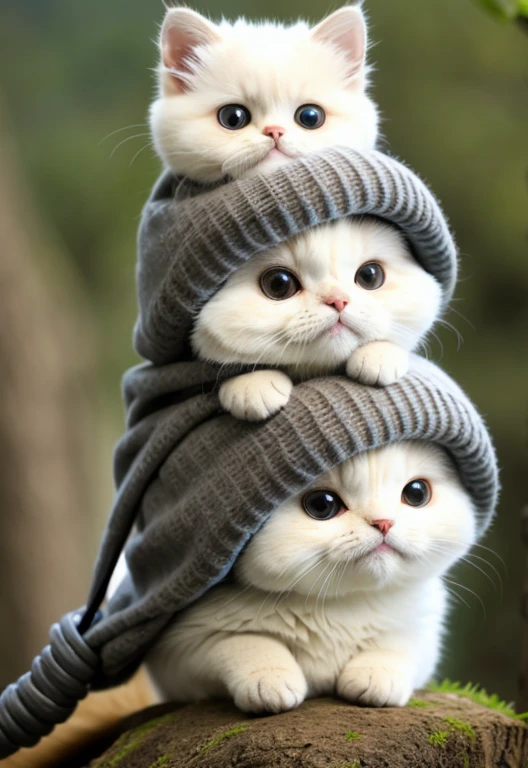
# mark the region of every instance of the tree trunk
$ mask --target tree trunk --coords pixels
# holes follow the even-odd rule
[[[0,100],[0,125],[2,140],[0,147],[0,624],[0,689],[26,670],[33,657],[46,643],[50,623],[84,602],[93,555],[95,531],[88,477],[88,453],[93,449],[92,432],[87,414],[87,396],[91,393],[89,369],[93,368],[92,344],[79,287],[66,260],[45,230],[24,187],[13,144],[9,140],[9,125]]]
[[[528,729],[522,722],[453,694],[424,693],[408,707],[380,709],[357,708],[342,701],[328,699],[310,700],[297,709],[280,715],[261,718],[249,717],[224,702],[178,707],[171,705],[152,708],[128,720],[133,728],[124,732],[109,750],[90,764],[90,768],[107,768],[118,764],[120,768],[225,768],[269,768],[276,766],[292,768],[525,768],[528,764]]]
[[[527,549],[524,580],[522,594],[521,606],[522,628],[521,671],[519,682],[519,694],[517,704],[517,710],[523,712],[528,711],[528,505],[526,505],[521,512],[521,534],[524,545]]]

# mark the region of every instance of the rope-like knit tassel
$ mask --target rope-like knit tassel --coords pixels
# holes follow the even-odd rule
[[[50,631],[50,644],[33,661],[31,670],[5,689],[0,697],[0,760],[7,757],[21,747],[30,747],[36,744],[42,736],[49,734],[57,724],[64,722],[74,710],[78,702],[86,696],[101,659],[87,644],[77,629],[82,611],[76,611],[65,615],[60,622],[53,625]]]

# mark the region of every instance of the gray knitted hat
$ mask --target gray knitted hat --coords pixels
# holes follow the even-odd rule
[[[134,337],[136,349],[141,356],[157,364],[173,362],[181,357],[196,314],[238,266],[256,253],[274,246],[313,226],[352,215],[370,215],[379,217],[401,229],[419,263],[439,281],[443,292],[443,309],[447,308],[455,286],[457,274],[457,250],[438,202],[420,179],[403,164],[375,150],[362,153],[347,148],[331,149],[296,160],[268,175],[209,188],[166,174],[160,179],[144,209],[139,233],[137,274],[139,311]]]
[[[21,746],[30,746],[68,716],[90,687],[113,685],[130,675],[174,615],[193,602],[227,575],[239,553],[278,505],[332,467],[361,452],[401,440],[426,440],[442,446],[450,455],[474,503],[481,535],[490,523],[498,493],[497,463],[484,421],[458,386],[433,364],[413,355],[409,374],[387,389],[368,388],[342,377],[321,378],[297,385],[286,408],[264,423],[244,422],[220,412],[217,394],[218,382],[238,372],[188,359],[186,343],[195,313],[235,268],[252,254],[315,224],[355,213],[379,215],[403,228],[418,260],[442,283],[446,303],[454,286],[456,267],[455,249],[439,207],[425,187],[408,169],[378,153],[361,154],[334,150],[294,163],[269,177],[231,184],[199,195],[192,185],[180,185],[181,203],[173,202],[174,184],[165,176],[146,207],[140,234],[139,282],[140,314],[135,333],[137,349],[152,361],[128,371],[123,384],[128,413],[127,430],[116,450],[115,467],[118,492],[98,556],[87,608],[67,615],[51,629],[51,645],[36,659],[30,672],[0,696],[0,759]],[[127,549],[130,574],[101,614],[95,615],[116,561],[135,523]]]

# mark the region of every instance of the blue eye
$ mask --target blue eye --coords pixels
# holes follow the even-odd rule
[[[322,126],[326,118],[325,112],[323,108],[314,104],[307,104],[301,106],[296,110],[294,118],[299,125],[309,130],[313,130]]]
[[[230,104],[222,107],[218,110],[217,117],[219,123],[225,128],[229,130],[239,130],[243,128],[251,122],[251,115],[248,109],[244,105]]]

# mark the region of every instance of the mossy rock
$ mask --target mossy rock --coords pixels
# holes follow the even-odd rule
[[[340,700],[320,699],[307,701],[297,709],[283,714],[258,718],[246,716],[229,704],[219,702],[176,707],[171,705],[151,708],[125,721],[125,731],[104,754],[90,763],[90,768],[249,768],[270,768],[282,766],[292,768],[525,768],[528,764],[528,727],[522,722],[455,694],[422,693],[405,708],[370,709],[354,707]]]

